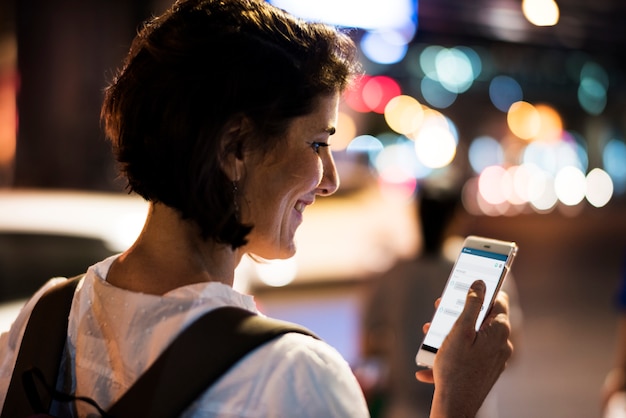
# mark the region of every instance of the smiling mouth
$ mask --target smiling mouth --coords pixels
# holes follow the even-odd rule
[[[295,210],[299,212],[299,213],[303,213],[306,207],[306,205],[304,202],[298,201],[295,206]]]

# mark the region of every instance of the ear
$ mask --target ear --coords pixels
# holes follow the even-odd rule
[[[244,173],[244,163],[243,159],[244,151],[244,144],[249,125],[249,121],[243,116],[232,118],[225,126],[222,134],[220,138],[220,164],[221,168],[230,181],[239,181]]]

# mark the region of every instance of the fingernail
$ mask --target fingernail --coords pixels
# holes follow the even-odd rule
[[[485,290],[485,286],[484,282],[480,281],[476,281],[473,285],[472,287],[473,287],[475,291],[481,291]]]

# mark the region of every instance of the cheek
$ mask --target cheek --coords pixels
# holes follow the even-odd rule
[[[256,220],[257,225],[262,224],[274,223],[294,206],[297,200],[303,198],[305,194],[313,192],[322,180],[323,168],[321,159],[311,152],[312,155],[300,152],[285,159],[283,164],[275,165],[258,173],[259,175],[246,184],[246,218]]]
[[[293,192],[297,194],[304,193],[308,193],[312,191],[318,186],[321,181],[323,173],[323,166],[321,160],[315,156],[308,156],[292,159],[289,164],[285,165],[282,170],[278,173],[278,181],[286,193]]]

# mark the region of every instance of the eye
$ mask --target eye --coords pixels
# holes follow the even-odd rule
[[[325,148],[330,146],[330,144],[325,142],[313,141],[315,142],[310,142],[309,144],[314,151],[314,152],[318,153],[320,152],[320,148],[323,147]]]

